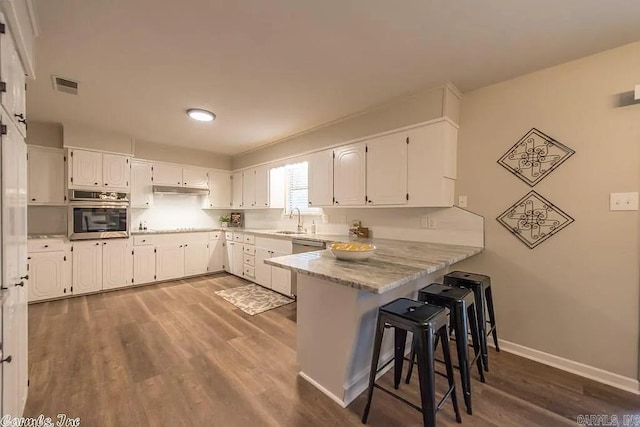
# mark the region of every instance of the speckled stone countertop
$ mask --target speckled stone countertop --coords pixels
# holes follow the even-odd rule
[[[484,248],[477,247],[432,243],[379,239],[359,239],[358,242],[374,244],[378,249],[368,261],[347,261],[337,260],[328,250],[291,255],[273,258],[264,261],[267,264],[287,269],[297,273],[316,277],[342,285],[381,294],[477,254],[481,252]]]
[[[182,229],[160,230],[149,229],[147,230],[142,230],[134,229],[136,230],[131,230],[130,234],[133,235],[164,234],[187,233],[209,232],[222,230],[218,228],[200,228],[198,229]]]
[[[152,229],[144,230],[132,230],[130,234],[135,235],[162,234],[185,233],[214,232],[214,231],[227,232],[233,232],[264,236],[288,240],[297,239],[301,239],[322,242],[350,241],[350,237],[346,235],[335,235],[313,234],[301,233],[285,234],[278,232],[282,230],[262,229],[256,229],[233,227],[227,228],[213,228],[191,229],[157,230]]]

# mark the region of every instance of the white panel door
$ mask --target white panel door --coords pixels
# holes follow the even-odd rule
[[[255,253],[255,282],[259,284],[268,288],[271,288],[271,272],[272,266],[266,264],[263,262],[271,257],[271,251],[265,248],[257,247]]]
[[[208,243],[188,243],[184,245],[184,275],[188,276],[206,273],[209,261],[209,252]]]
[[[243,172],[237,172],[232,174],[232,208],[243,208]]]
[[[184,245],[179,245],[176,244],[168,246],[160,246],[156,248],[156,274],[157,280],[168,280],[183,277],[184,275]]]
[[[254,182],[255,194],[255,208],[268,208],[270,200],[270,168],[266,165],[256,167],[255,172]]]
[[[128,156],[111,154],[103,154],[103,165],[102,169],[103,175],[103,184],[105,188],[110,189],[124,191],[128,191],[130,187],[130,159]]]
[[[28,263],[29,267],[28,298],[30,302],[60,297],[70,292],[71,278],[71,253],[56,251],[54,252],[48,252],[34,253],[30,254]]]
[[[308,158],[308,198],[310,207],[323,206],[329,206],[333,205],[334,188],[333,159],[333,150],[326,150],[311,154]]]
[[[366,141],[366,177],[367,205],[399,205],[407,203],[408,157],[408,140],[405,134],[393,134]]]
[[[136,246],[133,250],[134,253],[133,258],[133,274],[134,284],[141,284],[153,282],[156,276],[156,255],[154,246]]]
[[[65,169],[64,150],[51,148],[37,147],[28,147],[28,203],[35,205],[64,205],[66,200],[65,195],[65,188],[64,173]]]
[[[242,172],[242,205],[245,209],[255,207],[256,193],[256,173],[255,169],[250,169]]]
[[[209,178],[207,169],[193,168],[184,168],[182,173],[183,175],[183,186],[193,188],[201,188],[205,189],[209,188]]]
[[[221,237],[220,239],[210,240],[209,243],[209,258],[207,272],[218,272],[223,270],[224,260],[224,253],[225,249],[224,245],[224,241]]]
[[[174,165],[157,163],[153,165],[153,181],[154,185],[179,186],[183,186],[182,167]]]
[[[129,240],[124,240],[114,239],[103,243],[103,289],[114,289],[129,286],[133,284],[133,256],[131,246]]]
[[[103,268],[102,246],[101,242],[92,241],[86,242],[74,243],[72,247],[73,271],[73,295],[82,294],[92,292],[96,292],[102,290]]]
[[[233,260],[234,248],[236,243],[232,241],[225,241],[223,245],[224,246],[223,257],[223,270],[229,273],[233,273]]]
[[[209,187],[210,193],[207,201],[208,205],[204,208],[228,208],[232,206],[231,199],[231,175],[229,172],[214,170],[209,170]]]
[[[271,288],[275,291],[283,294],[289,296],[291,295],[291,271],[277,267],[271,267]],[[272,251],[272,257],[276,257],[288,255],[287,253],[275,251]]]
[[[364,143],[357,143],[334,150],[335,154],[334,163],[334,185],[335,205],[340,206],[353,206],[365,204],[366,190],[366,156]]]
[[[74,149],[69,152],[71,167],[71,188],[82,187],[103,187],[102,160],[102,153]]]
[[[136,161],[132,161],[131,168],[131,207],[138,208],[147,208],[151,206],[153,202],[153,196],[152,165],[148,163]]]
[[[235,276],[243,277],[244,265],[243,248],[243,244],[239,243],[235,243],[232,248],[232,254],[233,252],[231,263],[232,274],[237,275]]]

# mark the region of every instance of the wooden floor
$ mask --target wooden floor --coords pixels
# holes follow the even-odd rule
[[[81,417],[81,426],[358,426],[364,405],[363,395],[344,410],[296,374],[296,303],[255,316],[248,316],[213,293],[218,290],[247,284],[241,279],[224,274],[33,305],[29,306],[29,339],[30,387],[25,416],[65,414],[70,417]],[[485,385],[473,379],[474,416],[463,414],[463,425],[474,426],[575,425],[578,414],[640,414],[640,399],[636,396],[503,352],[490,354],[491,369]],[[379,391],[375,393],[369,421],[370,426],[421,426],[421,414]],[[438,414],[438,426],[456,425],[449,402]],[[410,384],[400,388],[410,400],[418,402],[416,377]],[[381,381],[389,385],[389,372]]]

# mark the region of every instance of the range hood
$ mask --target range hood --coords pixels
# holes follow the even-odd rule
[[[162,194],[185,195],[208,195],[210,190],[199,188],[193,188],[177,186],[169,186],[153,185],[153,192],[157,194]]]

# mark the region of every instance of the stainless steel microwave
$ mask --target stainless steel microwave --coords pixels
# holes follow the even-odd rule
[[[68,217],[68,236],[70,240],[81,240],[115,238],[124,238],[129,237],[130,223],[130,213],[127,193],[88,192],[71,190]]]

